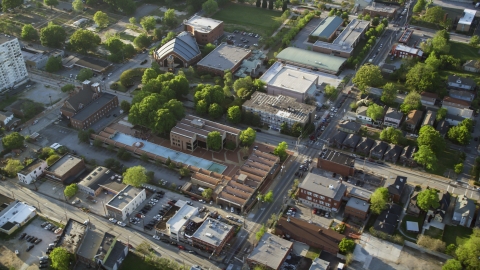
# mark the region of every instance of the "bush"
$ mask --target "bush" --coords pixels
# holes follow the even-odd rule
[[[369,233],[374,236],[381,239],[389,241],[397,244],[402,245],[404,244],[404,240],[402,236],[400,235],[396,235],[392,236],[382,232],[375,230],[372,225],[372,227],[369,228]]]
[[[442,253],[445,252],[446,246],[445,242],[441,241],[440,239],[436,239],[429,236],[424,235],[420,235],[419,240],[418,238],[417,244],[426,248],[433,251],[442,252]]]

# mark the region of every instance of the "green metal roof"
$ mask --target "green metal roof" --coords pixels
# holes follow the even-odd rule
[[[286,61],[296,63],[314,68],[318,68],[320,70],[328,70],[333,71],[336,75],[347,59],[345,58],[339,57],[325,54],[297,48],[293,47],[288,47],[280,52],[277,56],[277,59]]]
[[[331,16],[333,17],[328,17],[321,21],[319,25],[317,27],[311,34],[311,36],[316,36],[327,39],[338,29],[343,22],[343,19],[337,16]]]

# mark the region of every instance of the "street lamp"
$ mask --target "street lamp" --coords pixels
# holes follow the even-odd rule
[[[52,103],[51,94],[49,94],[50,102],[50,106],[52,106]]]

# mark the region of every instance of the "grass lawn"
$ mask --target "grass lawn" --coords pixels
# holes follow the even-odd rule
[[[18,98],[18,96],[16,95],[8,95],[7,93],[7,95],[0,97],[0,110],[4,110],[5,108],[6,107],[10,105],[15,102]]]
[[[470,78],[473,79],[478,85],[480,82],[480,77],[477,75],[473,73],[468,72],[461,70],[442,70],[440,71],[439,72],[440,78],[445,81],[447,80],[449,75],[455,75],[466,78]]]
[[[153,269],[153,267],[144,261],[141,257],[134,253],[135,252],[130,251],[121,265],[120,270],[128,270],[132,269],[139,270],[148,270]]]
[[[479,50],[474,48],[469,45],[465,43],[453,42],[452,40],[450,43],[450,54],[456,58],[458,58],[463,62],[467,61],[468,60],[475,59],[480,60],[480,55],[478,52]]]
[[[438,155],[437,156],[437,166],[435,166],[433,170],[427,169],[426,170],[427,172],[432,173],[438,175],[445,176],[445,175],[448,170],[449,169],[453,170],[454,169],[455,164],[458,164],[460,159],[459,156],[460,153],[456,150],[450,149],[447,147],[442,154]],[[453,171],[452,172],[451,174],[453,175]]]
[[[405,216],[402,221],[401,228],[402,226],[402,231],[408,236],[416,239],[418,235],[418,233],[416,233],[408,232],[406,228],[406,223],[407,221],[418,222],[419,229],[421,230],[422,226],[423,226],[423,222],[425,218],[425,214],[423,214],[418,217],[413,216],[409,215],[405,215]]]
[[[121,32],[119,36],[120,36],[120,39],[127,40],[133,42],[135,38],[134,36],[127,34],[123,32]]]
[[[307,252],[305,257],[314,260],[314,259],[319,257],[321,250],[319,249],[313,248],[311,246]]]
[[[465,227],[461,226],[454,226],[446,225],[445,228],[443,236],[443,240],[446,244],[447,247],[450,244],[460,245],[467,241],[472,233],[472,229],[470,228]]]
[[[443,233],[444,233],[443,230],[436,228],[437,227],[429,226],[431,227],[427,230],[425,230],[424,234],[433,238],[438,239],[442,239]]]
[[[223,21],[225,25],[225,31],[230,32],[236,29],[257,33],[263,36],[269,36],[279,27],[282,22],[281,16],[283,12],[259,8],[254,6],[250,6],[235,4],[229,4],[213,15],[212,18]]]

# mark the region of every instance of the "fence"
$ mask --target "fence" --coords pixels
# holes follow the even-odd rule
[[[404,240],[404,245],[420,251],[423,252],[427,253],[431,255],[445,259],[445,260],[452,259],[453,257],[446,254],[445,254],[427,249],[420,246],[412,242],[406,240],[405,242]]]

